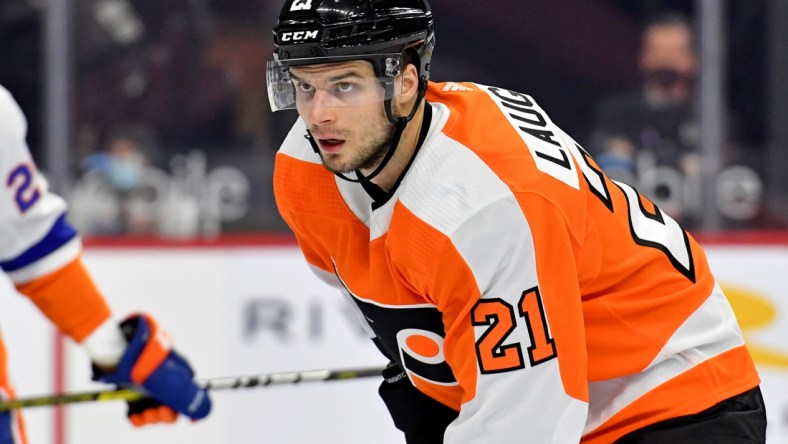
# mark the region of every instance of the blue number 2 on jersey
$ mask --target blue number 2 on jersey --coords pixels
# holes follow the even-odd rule
[[[25,213],[40,197],[40,193],[33,182],[33,173],[30,166],[26,164],[20,164],[11,170],[6,181],[6,185],[13,190],[15,190],[14,197],[15,202],[21,213]]]

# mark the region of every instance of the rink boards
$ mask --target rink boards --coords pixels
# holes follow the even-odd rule
[[[386,364],[336,292],[312,275],[293,242],[258,241],[168,245],[147,242],[119,247],[89,241],[84,259],[119,317],[134,311],[149,311],[168,329],[177,348],[191,361],[200,378],[251,375],[259,373]],[[159,426],[138,430],[126,424],[124,403],[110,402],[73,405],[59,413],[52,408],[27,409],[29,435],[33,443],[73,444],[134,443],[294,443],[331,442],[392,444],[405,442],[394,428],[377,393],[377,378],[214,392],[214,411],[206,421],[194,424],[183,419],[171,427]],[[788,242],[778,237],[774,241],[742,242],[709,241],[705,243],[711,266],[730,298],[761,373],[769,417],[769,442],[788,442],[788,325]],[[65,340],[62,358],[57,352],[59,344],[51,327],[27,300],[15,294],[4,279],[0,283],[0,324],[9,349],[11,373],[20,396],[51,393],[59,380],[68,391],[105,388],[90,382],[89,366],[83,350]]]

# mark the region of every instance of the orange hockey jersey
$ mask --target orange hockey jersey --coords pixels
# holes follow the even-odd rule
[[[555,125],[529,95],[472,83],[430,83],[427,97],[432,113],[425,139],[390,200],[376,206],[360,184],[344,181],[325,169],[304,136],[307,127],[299,118],[277,155],[274,182],[278,208],[297,238],[306,259],[317,274],[342,289],[363,324],[387,356],[400,364],[416,388],[460,412],[445,432],[445,443],[566,442],[608,443],[633,430],[664,419],[695,413],[760,383],[731,308],[711,273],[701,248],[684,230],[631,186],[608,179],[580,145]]]

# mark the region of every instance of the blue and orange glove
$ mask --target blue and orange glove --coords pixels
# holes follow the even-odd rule
[[[137,314],[129,317],[119,325],[128,342],[127,348],[116,369],[110,372],[105,372],[93,365],[93,379],[99,381],[125,387],[133,386],[142,387],[149,397],[129,402],[128,418],[136,426],[162,422],[169,423],[176,421],[178,412],[196,421],[207,416],[211,409],[211,402],[207,391],[196,384],[193,379],[194,374],[187,361],[172,349],[171,340],[149,315]]]

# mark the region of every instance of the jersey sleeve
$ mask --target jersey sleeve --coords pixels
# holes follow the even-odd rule
[[[49,192],[47,182],[37,169],[26,143],[27,123],[20,109],[8,92],[0,87],[0,165],[0,172],[3,184],[0,188],[0,266],[16,285],[52,272],[75,259],[80,249],[77,233],[65,220],[66,205],[62,198]]]
[[[102,324],[110,319],[111,313],[108,305],[96,286],[80,258],[77,258],[51,273],[23,284],[17,285],[17,290],[22,294],[30,298],[43,314],[57,326],[59,330],[77,342],[81,342]]]
[[[509,195],[489,204],[473,214],[440,242],[433,263],[434,271],[428,276],[406,276],[419,292],[429,295],[442,314],[446,333],[444,347],[445,358],[463,390],[459,417],[447,428],[445,443],[510,442],[518,435],[525,442],[554,443],[580,441],[587,414],[588,396],[585,382],[587,358],[571,231],[566,227],[559,211],[541,197]],[[521,207],[525,202],[534,209],[535,219],[527,219]],[[404,264],[405,274],[412,267]]]
[[[109,308],[80,260],[81,242],[77,233],[66,220],[66,204],[62,198],[50,192],[45,178],[39,173],[31,156],[26,141],[27,123],[21,110],[8,91],[0,87],[0,172],[3,185],[0,189],[0,267],[10,278],[20,292],[29,297],[59,329],[79,342],[110,316]]]

